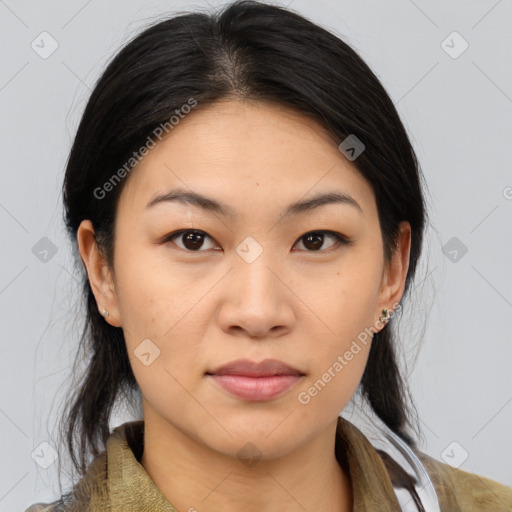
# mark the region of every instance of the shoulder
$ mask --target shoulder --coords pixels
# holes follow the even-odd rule
[[[49,503],[34,503],[24,512],[80,512],[88,510],[110,510],[110,490],[109,467],[113,466],[114,473],[119,472],[119,467],[127,464],[125,459],[129,456],[130,464],[135,460],[135,454],[142,454],[144,423],[142,420],[127,422],[115,428],[110,434],[105,450],[96,455],[89,465],[85,473],[72,489],[53,502]],[[112,458],[113,462],[109,463]]]
[[[101,510],[106,510],[108,502],[107,456],[104,450],[94,458],[89,465],[86,472],[71,490],[62,495],[55,501],[48,503],[36,503],[30,506],[25,512],[82,512],[90,509],[91,501],[95,504],[101,504]]]
[[[479,475],[470,473],[441,462],[421,452],[415,451],[427,470],[436,490],[442,510],[451,510],[491,512],[510,512],[512,508],[512,488]]]

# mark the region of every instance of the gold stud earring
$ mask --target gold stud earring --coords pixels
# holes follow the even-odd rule
[[[382,311],[382,313],[379,319],[381,323],[386,323],[390,320],[391,316],[391,315],[386,307]]]

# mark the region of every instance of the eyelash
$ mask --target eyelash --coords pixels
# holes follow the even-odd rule
[[[353,242],[338,232],[327,230],[314,230],[306,233],[300,237],[294,245],[304,238],[312,234],[326,234],[332,237],[340,244],[346,246],[351,245]],[[215,240],[205,232],[201,230],[193,229],[183,229],[171,233],[167,235],[162,239],[162,243],[170,242],[182,235],[186,233],[196,233],[203,234],[212,240]],[[312,250],[305,250],[305,252],[314,253],[328,253],[338,249],[335,244],[327,249],[314,251]],[[206,250],[201,250],[194,251],[178,247],[178,249],[191,253],[195,253],[206,252]]]

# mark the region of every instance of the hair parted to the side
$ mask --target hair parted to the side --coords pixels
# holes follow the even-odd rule
[[[335,35],[288,9],[251,1],[239,1],[224,7],[216,13],[184,13],[154,24],[132,39],[111,61],[96,84],[83,113],[68,160],[63,187],[65,222],[75,249],[77,230],[82,220],[90,219],[94,225],[97,243],[111,266],[114,252],[116,207],[126,179],[122,180],[100,200],[94,192],[111,178],[145,142],[150,134],[192,98],[197,102],[196,110],[222,99],[237,98],[275,102],[292,108],[317,120],[328,130],[337,145],[352,133],[364,143],[365,149],[353,163],[375,192],[386,260],[390,259],[397,240],[399,222],[408,220],[412,229],[410,259],[404,297],[408,294],[421,251],[427,216],[422,188],[422,175],[412,146],[393,103],[375,75],[352,48]],[[110,433],[109,419],[114,406],[122,398],[131,397],[138,387],[130,366],[122,329],[109,325],[100,313],[86,274],[82,269],[84,298],[86,302],[86,320],[79,345],[88,356],[87,368],[66,404],[60,427],[75,468],[82,474],[86,471],[88,459],[102,451]],[[408,391],[396,361],[393,331],[388,326],[375,335],[360,386],[373,411],[399,436],[414,447],[415,442],[408,428],[413,426]]]

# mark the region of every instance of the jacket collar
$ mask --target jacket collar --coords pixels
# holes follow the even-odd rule
[[[133,512],[148,508],[152,510],[164,512],[178,512],[162,494],[139,461],[143,453],[144,423],[142,419],[125,423],[114,429],[107,442],[106,459],[108,496],[111,512]],[[354,504],[353,512],[368,512],[376,510],[383,512],[400,512],[400,507],[384,464],[377,451],[360,431],[346,419],[339,417],[336,434],[335,451],[338,462],[348,471],[352,484]],[[89,472],[93,473],[96,469],[91,467]]]

